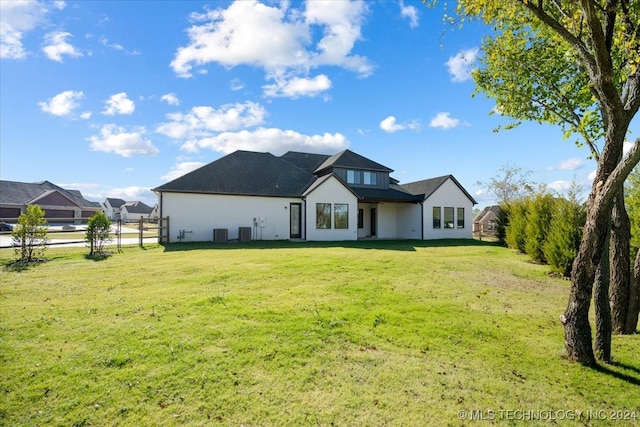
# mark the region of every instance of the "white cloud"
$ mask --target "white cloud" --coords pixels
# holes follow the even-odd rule
[[[220,8],[201,14],[192,14],[193,25],[187,30],[189,45],[178,48],[170,65],[179,77],[192,77],[195,68],[213,62],[228,68],[240,65],[248,65],[264,69],[267,80],[276,80],[275,85],[265,85],[265,90],[276,96],[286,96],[287,91],[279,88],[290,88],[301,82],[289,84],[278,80],[299,79],[315,82],[313,93],[323,87],[329,89],[325,82],[308,78],[307,72],[314,67],[331,65],[343,68],[364,76],[371,74],[373,68],[366,58],[351,54],[355,42],[361,38],[360,28],[367,9],[364,1],[306,1],[304,10],[289,8],[290,2],[280,2],[278,6],[270,6],[256,0],[234,1],[227,9]],[[291,90],[292,96],[301,96],[301,91]],[[314,40],[313,34],[323,34],[319,40]]]
[[[558,181],[554,181],[547,185],[547,187],[557,192],[562,193],[568,190],[572,187],[573,183],[571,181],[561,180],[556,180]]]
[[[462,50],[452,57],[450,57],[446,63],[448,70],[452,77],[452,81],[457,82],[463,82],[470,79],[474,63],[478,57],[479,49],[477,48],[471,48],[473,49]]]
[[[66,55],[72,57],[79,57],[84,55],[72,45],[65,40],[73,35],[67,32],[57,31],[49,33],[44,36],[45,41],[45,45],[42,50],[43,50],[49,59],[59,62],[63,62],[63,56]]]
[[[162,95],[160,99],[165,102],[169,105],[179,105],[180,101],[174,93],[169,93]]]
[[[22,43],[22,40],[25,34],[42,24],[48,11],[45,5],[35,1],[0,1],[0,58],[17,59],[22,59],[27,56],[27,52]]]
[[[626,156],[630,151],[634,145],[634,143],[630,141],[625,139],[624,143],[623,144],[623,155]]]
[[[260,104],[250,102],[223,105],[219,110],[209,106],[195,106],[187,113],[171,113],[166,116],[170,121],[159,126],[155,131],[175,139],[207,137],[213,133],[240,129],[246,127],[258,126],[263,123],[266,112]]]
[[[197,169],[206,164],[202,162],[181,162],[173,166],[169,172],[165,175],[160,178],[167,181],[171,181],[184,175],[192,171]]]
[[[232,91],[238,91],[243,89],[244,88],[244,84],[241,80],[236,78],[237,79],[233,79],[230,84],[230,87]]]
[[[430,127],[446,129],[450,129],[461,126],[466,126],[467,124],[462,122],[458,119],[452,118],[449,112],[439,112],[430,122]]]
[[[419,26],[418,19],[418,12],[415,6],[405,6],[402,0],[400,2],[401,13],[402,17],[408,18],[410,22],[410,27],[415,28]]]
[[[138,55],[141,53],[136,50],[129,50],[125,48],[122,44],[116,42],[112,42],[107,38],[103,35],[98,38],[98,40],[103,46],[119,51],[126,53],[124,54],[133,55]]]
[[[409,129],[414,130],[419,130],[420,126],[419,122],[414,120],[414,121],[403,124],[396,123],[396,118],[393,116],[389,116],[380,122],[379,127],[383,130],[389,133],[393,133],[397,131]]]
[[[111,188],[106,191],[105,197],[109,197],[120,198],[126,201],[141,201],[149,206],[154,207],[158,202],[158,196],[149,189],[149,187],[137,186],[127,186],[129,187],[115,188]],[[103,196],[102,200],[104,200]]]
[[[404,126],[396,124],[396,118],[393,116],[389,116],[380,122],[380,128],[385,131],[389,133],[393,133],[400,130],[404,129]]]
[[[557,169],[560,170],[572,171],[575,170],[582,168],[584,166],[584,162],[582,159],[578,158],[572,158],[562,161],[557,167]]]
[[[82,113],[81,112],[80,117],[82,119],[86,119],[84,120],[91,118],[92,114],[90,111],[87,111]]]
[[[597,174],[597,170],[598,169],[594,170],[588,175],[588,180],[591,184],[594,181]]]
[[[99,136],[92,136],[87,140],[91,142],[90,146],[93,151],[99,151],[116,154],[125,157],[130,157],[133,155],[156,155],[159,151],[152,143],[149,139],[144,138],[146,131],[144,127],[137,127],[129,131],[122,127],[117,126],[114,124],[107,124],[102,127]]]
[[[106,102],[106,107],[102,114],[109,115],[114,115],[119,114],[124,115],[133,113],[135,109],[135,105],[133,101],[128,98],[126,92],[116,94],[112,95]]]
[[[347,138],[339,133],[331,134],[327,133],[320,135],[306,135],[290,130],[284,130],[273,128],[259,128],[253,131],[226,132],[210,137],[187,141],[181,148],[187,151],[194,152],[206,148],[227,154],[239,150],[245,150],[263,152],[268,152],[278,155],[290,150],[325,153],[340,151],[347,148],[349,144]]]
[[[43,112],[49,113],[56,116],[68,116],[79,106],[79,102],[84,96],[83,91],[73,91],[69,90],[60,93],[49,99],[49,102],[39,102],[38,104]]]
[[[275,84],[263,86],[265,95],[269,97],[281,97],[296,98],[303,96],[313,97],[326,91],[331,87],[332,83],[326,75],[322,74],[312,78],[293,78],[289,80],[281,79],[277,79]]]

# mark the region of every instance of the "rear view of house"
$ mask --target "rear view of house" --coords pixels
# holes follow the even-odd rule
[[[159,216],[170,217],[171,231],[170,241],[175,241],[176,236],[193,241],[214,241],[214,230],[226,230],[218,235],[230,239],[238,239],[244,231],[250,230],[251,240],[297,239],[319,241],[353,240],[370,238],[393,239],[472,238],[472,211],[475,201],[453,176],[449,175],[401,185],[391,175],[391,169],[349,150],[345,150],[333,156],[298,152],[289,152],[279,157],[268,153],[237,151],[172,181],[154,189],[158,196]]]

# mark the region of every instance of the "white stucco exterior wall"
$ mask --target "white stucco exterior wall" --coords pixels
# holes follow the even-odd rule
[[[290,203],[303,203],[302,199],[273,197],[172,193],[165,192],[162,196],[162,217],[170,216],[170,242],[178,242],[177,236],[181,230],[185,231],[183,241],[213,241],[213,229],[220,228],[228,228],[228,239],[238,239],[238,227],[250,227],[252,231],[252,240],[269,240],[290,239]]]
[[[451,179],[447,179],[424,203],[424,239],[463,238],[472,239],[473,215],[473,203],[460,189]],[[454,228],[444,229],[444,207],[454,207]],[[433,207],[441,207],[441,229],[433,229]],[[464,228],[457,228],[458,216],[458,208],[464,208]]]
[[[422,239],[422,234],[421,230],[422,224],[421,216],[422,214],[421,205],[412,203],[404,203],[402,204],[398,204],[396,209],[397,215],[396,233],[397,237],[403,239]]]
[[[358,236],[357,231],[357,197],[337,179],[335,177],[331,177],[306,195],[306,218],[307,230],[306,239],[312,241],[326,241],[357,240]],[[331,203],[331,228],[325,229],[316,229],[316,203]],[[348,229],[335,229],[333,204],[348,204]]]

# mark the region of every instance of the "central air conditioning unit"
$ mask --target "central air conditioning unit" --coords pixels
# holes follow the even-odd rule
[[[238,234],[239,238],[239,242],[247,242],[251,241],[251,234],[252,232],[251,227],[239,227],[239,231]]]
[[[213,229],[213,241],[216,242],[227,242],[228,240],[228,229],[225,229],[220,228],[216,229]]]

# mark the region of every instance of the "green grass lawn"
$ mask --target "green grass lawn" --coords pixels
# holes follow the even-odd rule
[[[563,329],[558,319],[568,300],[569,281],[550,277],[547,267],[528,263],[526,257],[484,241],[377,241],[327,244],[283,242],[215,245],[205,244],[129,247],[99,262],[86,258],[86,248],[51,248],[45,253],[50,261],[18,271],[10,265],[12,250],[0,250],[0,425],[111,425],[228,425],[235,426],[312,425],[364,426],[487,425],[640,425],[640,335],[613,337],[614,364],[594,371],[564,359]],[[614,421],[616,415],[632,418],[636,420]],[[468,421],[471,415],[486,421]]]

